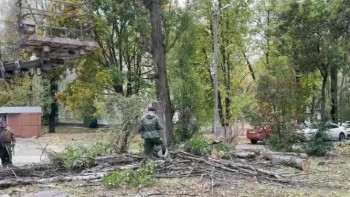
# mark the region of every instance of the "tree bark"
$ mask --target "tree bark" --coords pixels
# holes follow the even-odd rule
[[[321,97],[321,118],[322,122],[326,122],[327,117],[326,116],[326,88],[328,76],[328,72],[326,70],[322,76],[323,80],[322,80]]]
[[[344,87],[345,77],[346,73],[345,76],[343,72],[340,86],[339,97],[339,103],[340,109],[339,107],[338,114],[339,122],[341,122],[342,124],[343,120],[343,106],[342,108],[343,104],[343,94],[344,90],[343,92]]]
[[[243,52],[243,56],[245,59],[247,64],[252,77],[255,82],[256,79],[253,67],[248,58],[246,54]]]
[[[219,129],[220,123],[219,106],[218,93],[219,95],[218,80],[218,71],[217,67],[218,51],[218,31],[219,13],[219,9],[216,4],[215,6],[215,2],[213,3],[214,11],[213,31],[213,43],[214,47],[213,56],[213,71],[212,71],[214,87],[213,91],[214,97],[214,132],[215,136],[219,136]]]
[[[309,163],[307,159],[297,157],[292,155],[274,154],[266,154],[262,156],[264,157],[262,158],[269,160],[273,162],[282,164],[288,166],[296,168],[304,171],[308,171],[310,166],[309,167]]]
[[[165,104],[165,125],[166,129],[165,134],[165,143],[168,145],[172,145],[174,142],[174,135],[172,129],[171,107],[170,94],[167,75],[166,62],[165,30],[163,18],[163,12],[162,7],[163,0],[144,0],[143,2],[147,9],[149,10],[152,29],[151,38],[152,36],[152,55],[155,67],[156,79],[156,89],[158,100]]]
[[[338,74],[338,70],[337,66],[332,66],[330,70],[331,86],[331,102],[332,104],[330,113],[331,115],[332,120],[334,123],[338,123],[338,80],[337,76]]]
[[[55,81],[51,79],[50,82],[50,95],[52,99],[51,106],[51,110],[49,116],[49,133],[55,133],[56,121],[56,116],[58,108],[57,103],[55,96],[55,94],[57,90],[57,85]]]

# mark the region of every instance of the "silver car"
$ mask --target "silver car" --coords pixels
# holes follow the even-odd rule
[[[350,132],[349,128],[348,131],[344,126],[340,126],[336,124],[332,123],[328,123],[324,126],[327,128],[331,138],[332,138],[332,140],[340,141],[344,141],[347,137],[350,137]],[[307,139],[309,139],[319,130],[316,128],[310,127],[302,130],[301,133],[303,133]]]

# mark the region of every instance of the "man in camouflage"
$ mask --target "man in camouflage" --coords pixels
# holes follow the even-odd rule
[[[150,159],[154,158],[154,156],[159,158],[158,152],[161,152],[159,151],[165,148],[161,139],[161,130],[163,130],[163,127],[158,116],[155,114],[156,110],[157,109],[150,107],[152,108],[148,108],[148,113],[141,118],[139,125],[139,131],[141,135],[144,140],[144,148],[146,159]]]
[[[1,121],[0,124],[0,156],[2,164],[5,167],[12,165],[12,157],[13,151],[16,141],[16,139],[12,131],[7,127],[7,123],[5,121]]]

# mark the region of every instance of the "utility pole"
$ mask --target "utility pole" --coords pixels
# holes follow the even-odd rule
[[[214,48],[213,57],[212,72],[214,87],[214,136],[218,136],[219,132],[219,128],[221,124],[219,112],[219,103],[218,96],[219,92],[218,87],[218,61],[218,32],[219,16],[223,10],[230,8],[232,6],[233,2],[224,6],[220,9],[218,0],[212,0],[213,14],[213,38]]]

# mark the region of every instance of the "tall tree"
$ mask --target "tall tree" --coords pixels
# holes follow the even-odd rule
[[[158,100],[164,104],[165,110],[165,125],[166,129],[165,138],[167,144],[172,145],[175,141],[174,135],[172,129],[172,114],[169,88],[166,64],[166,40],[165,36],[164,15],[162,8],[164,0],[144,0],[143,2],[145,6],[149,11],[150,17],[150,21],[152,28],[151,39],[152,37],[152,49],[151,49],[154,65],[155,71],[156,91]]]

